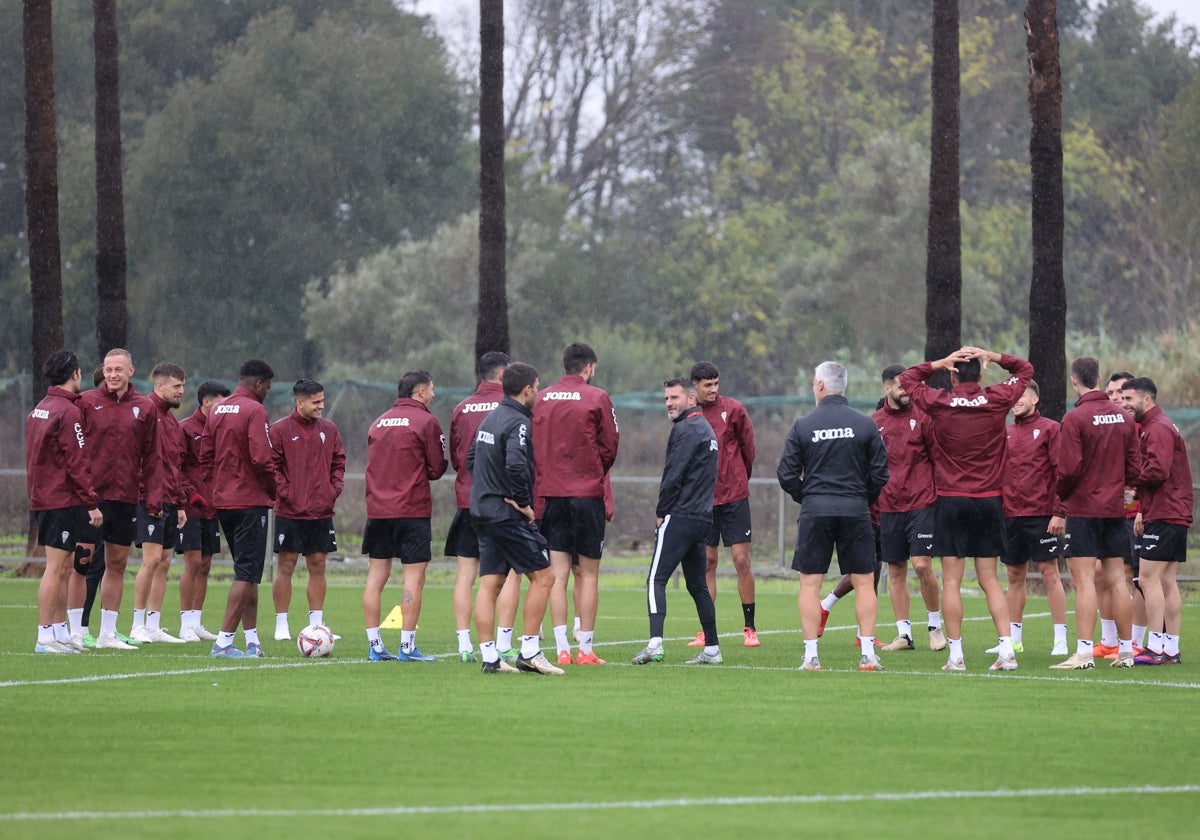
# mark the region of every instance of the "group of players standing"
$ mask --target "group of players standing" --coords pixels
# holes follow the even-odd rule
[[[1182,438],[1157,405],[1153,381],[1118,373],[1101,392],[1096,359],[1075,360],[1070,380],[1080,399],[1061,425],[1039,415],[1032,365],[1015,357],[966,346],[938,362],[883,370],[883,401],[870,419],[847,406],[845,367],[830,361],[817,367],[812,383],[818,409],[795,422],[777,470],[780,486],[801,504],[794,567],[800,574],[799,608],[805,644],[804,670],[820,670],[817,645],[834,602],[855,590],[862,670],[881,670],[874,634],[879,559],[887,565],[898,636],[884,650],[913,649],[906,570],[911,560],[927,610],[931,649],[950,649],[945,670],[963,670],[961,585],[965,559],[972,556],[999,638],[993,670],[1017,668],[1027,563],[1036,562],[1048,590],[1056,655],[1066,655],[1066,604],[1056,559],[1067,555],[1076,589],[1077,652],[1054,668],[1091,668],[1099,655],[1120,666],[1179,662],[1180,597],[1176,577],[1191,520],[1191,479]],[[257,602],[268,538],[268,510],[275,507],[275,640],[287,639],[292,572],[302,554],[308,567],[309,623],[324,624],[325,558],[336,546],[333,511],[344,486],[345,454],[336,425],[323,418],[324,388],[309,378],[293,386],[294,412],[271,425],[262,404],[275,374],[263,360],[247,360],[234,393],[214,381],[199,386],[195,413],[176,422],[187,374],[175,364],[156,365],[149,396],[136,392],[130,353],[113,349],[97,372],[95,390],[82,391],[79,361],[69,350],[56,353],[44,365],[49,391],[26,421],[29,495],[48,562],[39,590],[38,653],[74,653],[89,647],[131,649],[144,642],[213,641],[212,657],[264,656],[257,634]],[[475,617],[483,671],[563,674],[540,650],[541,623],[549,605],[559,665],[604,665],[593,649],[605,521],[612,517],[611,471],[620,436],[610,396],[591,384],[598,358],[586,344],[571,344],[563,354],[564,377],[542,390],[535,369],[494,352],[478,360],[478,389],[453,410],[448,447],[433,413],[434,382],[426,370],[403,374],[395,404],[369,428],[363,552],[370,558],[363,607],[370,660],[430,661],[415,644],[426,571],[432,556],[432,483],[454,465],[457,510],[444,551],[458,560],[453,602],[461,661],[476,662],[469,626]],[[666,581],[681,566],[700,621],[692,664],[721,663],[713,603],[719,541],[731,549],[743,614],[743,645],[757,648],[748,489],[755,456],[754,430],[743,404],[720,394],[718,368],[699,361],[689,376],[665,382],[664,399],[672,426],[656,512],[656,546],[647,580],[650,641],[633,663],[662,661]],[[208,572],[224,529],[236,572],[218,635],[200,621]],[[394,654],[381,639],[381,599],[396,557],[403,564],[402,631]],[[183,553],[180,636],[160,626],[171,551]],[[116,630],[130,546],[142,547],[130,635]],[[818,592],[835,550],[845,578],[823,602]],[[567,630],[567,587],[572,577],[578,651],[573,657]],[[529,579],[518,651],[512,644],[522,574]],[[1005,382],[983,388],[978,380],[990,361],[1013,374]],[[102,605],[99,633],[87,630],[97,587]],[[952,391],[925,384],[938,370],[950,373]],[[1092,649],[1098,597],[1103,623],[1102,645]],[[1007,598],[996,577],[998,556],[1009,570]],[[1140,611],[1134,624],[1125,563]],[[931,564],[942,557],[942,592]],[[233,644],[241,624],[245,649]]]

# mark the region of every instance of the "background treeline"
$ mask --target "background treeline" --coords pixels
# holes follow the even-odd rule
[[[805,390],[810,364],[837,356],[873,377],[887,361],[918,361],[923,343],[929,116],[929,8],[906,0],[516,0],[509,25],[509,289],[514,351],[555,378],[565,342],[588,340],[601,355],[600,383],[613,392],[642,391],[701,356],[718,362],[730,392],[749,395]],[[477,277],[475,64],[441,40],[431,21],[382,0],[323,3],[314,0],[141,0],[119,4],[131,347],[144,373],[158,359],[173,359],[198,374],[228,378],[248,354],[270,359],[284,383],[303,372],[336,379],[395,380],[402,370],[426,366],[444,385],[470,385]],[[1200,87],[1196,33],[1153,18],[1133,0],[1058,0],[1063,79],[1069,353],[1086,351],[1157,378],[1168,404],[1199,401]],[[1018,353],[1025,349],[1030,264],[1027,70],[1022,1],[962,0],[963,337]],[[88,364],[96,358],[92,20],[88,3],[53,4],[67,338]],[[23,198],[21,3],[3,0],[0,9],[0,374],[29,370],[30,306]]]

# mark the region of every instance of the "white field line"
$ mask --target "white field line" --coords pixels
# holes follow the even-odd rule
[[[938,790],[863,793],[661,799],[649,800],[476,804],[433,806],[383,806],[370,808],[262,809],[201,809],[117,811],[31,812],[0,813],[0,822],[39,822],[106,819],[127,821],[229,818],[275,818],[352,817],[482,814],[623,810],[652,810],[676,808],[902,802],[977,799],[1006,800],[1141,795],[1171,795],[1200,793],[1200,784],[1171,786],[1073,787],[1042,789]]]

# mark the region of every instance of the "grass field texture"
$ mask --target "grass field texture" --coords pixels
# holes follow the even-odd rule
[[[596,649],[608,666],[568,668],[566,676],[488,675],[456,659],[449,584],[432,577],[417,635],[423,651],[444,657],[436,663],[367,663],[357,580],[331,583],[326,619],[344,637],[329,660],[303,661],[292,643],[271,641],[270,590],[264,585],[262,621],[266,660],[214,662],[204,644],[146,646],[137,652],[95,651],[73,657],[33,655],[37,581],[0,579],[0,741],[6,775],[0,790],[0,837],[339,837],[916,837],[1183,837],[1196,835],[1200,791],[1197,660],[1200,625],[1192,598],[1184,600],[1183,665],[1076,672],[1049,671],[1051,632],[1044,599],[1030,598],[1019,671],[988,673],[995,633],[981,597],[966,597],[966,674],[943,674],[944,653],[929,652],[922,621],[916,622],[917,651],[882,654],[886,673],[858,673],[852,597],[837,605],[820,647],[824,673],[798,672],[802,651],[794,581],[761,581],[757,598],[761,648],[742,648],[740,611],[731,581],[716,600],[725,665],[683,667],[697,620],[685,590],[668,590],[666,662],[637,668],[626,663],[646,643],[645,597],[635,574],[602,577]],[[224,607],[227,583],[210,587],[205,623],[213,630]],[[304,624],[303,576],[297,573],[292,632]],[[879,637],[894,637],[887,597],[881,595]],[[388,647],[395,649],[399,631],[384,631]],[[177,629],[178,615],[168,611],[163,625]],[[548,619],[546,650],[554,654]]]

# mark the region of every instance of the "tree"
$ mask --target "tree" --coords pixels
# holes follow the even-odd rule
[[[128,312],[126,302],[126,271],[127,265],[123,192],[119,59],[116,0],[93,0],[94,28],[95,98],[96,215],[97,351],[100,358],[110,349],[128,345]]]
[[[51,0],[23,0],[23,49],[25,72],[25,104],[26,204],[33,322],[31,336],[33,375],[33,395],[36,400],[46,387],[40,372],[43,361],[63,346],[61,247],[59,239],[57,157]]]
[[[1056,6],[1056,0],[1030,0],[1025,11],[1029,62],[1029,103],[1031,119],[1030,151],[1033,261],[1029,297],[1029,357],[1035,368],[1041,388],[1041,412],[1052,419],[1061,419],[1066,405],[1066,370],[1065,351],[1067,304],[1063,267],[1063,241],[1064,235],[1062,97]]]
[[[961,345],[962,280],[959,163],[959,117],[960,77],[958,0],[933,0],[932,31],[930,168],[929,181],[929,218],[927,236],[925,338],[925,359],[932,360],[943,358]]]
[[[479,110],[480,132],[479,157],[480,164],[479,187],[479,287],[475,350],[476,359],[489,351],[509,352],[510,346],[506,283],[505,166],[504,162],[505,140],[503,90],[504,84],[504,0],[480,0],[480,91]]]

